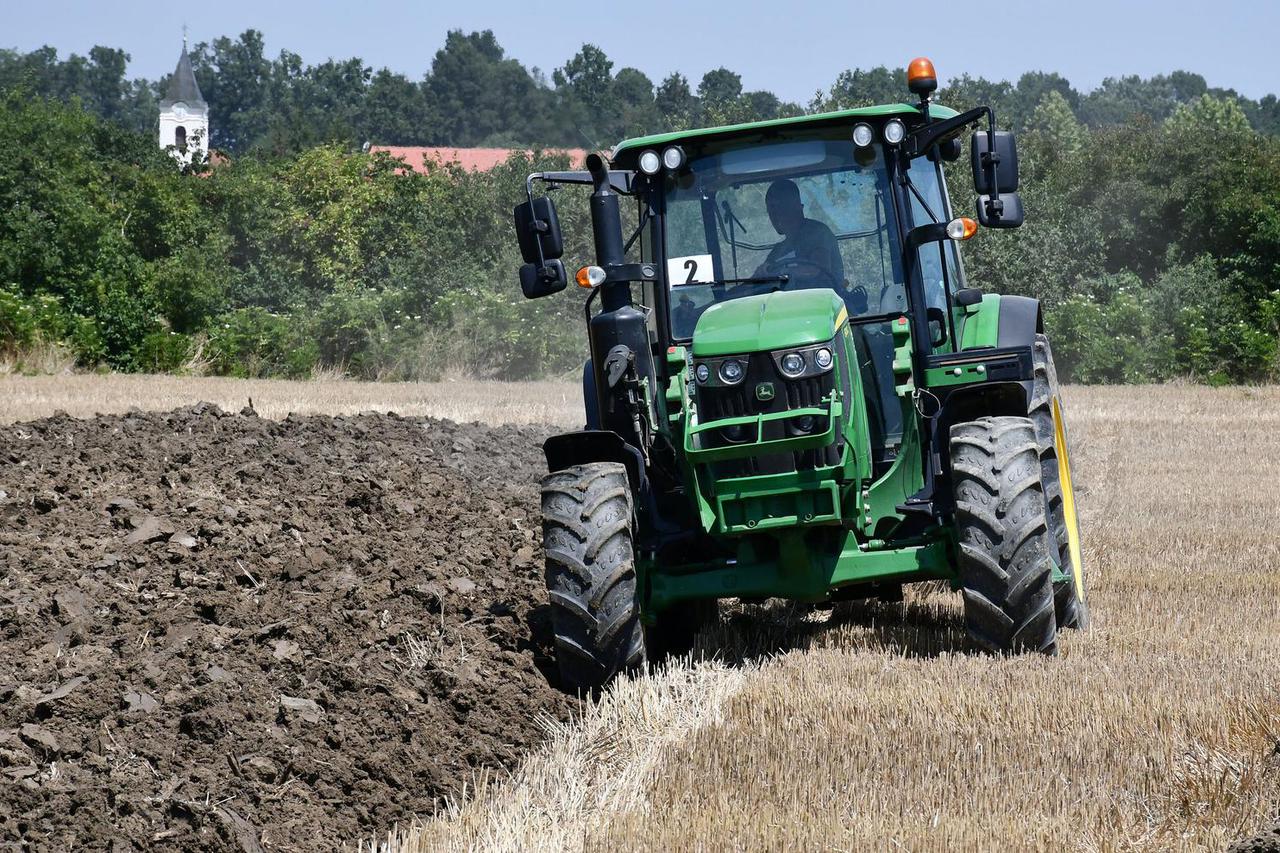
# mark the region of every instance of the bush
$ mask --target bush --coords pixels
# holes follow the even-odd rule
[[[1202,257],[1188,264],[1172,266],[1148,288],[1131,273],[1078,282],[1077,294],[1046,314],[1061,375],[1066,381],[1094,383],[1161,381],[1176,377],[1187,377],[1212,384],[1266,381],[1276,379],[1280,332],[1280,295],[1274,294],[1251,308],[1238,274],[1220,274],[1212,258]]]
[[[165,373],[180,372],[192,354],[192,340],[189,336],[171,331],[157,331],[145,337],[135,351],[134,363],[140,371],[154,373]]]
[[[204,356],[208,361],[211,372],[244,378],[271,376],[302,378],[307,376],[318,359],[318,349],[313,342],[306,339],[305,332],[296,328],[292,317],[272,313],[262,308],[245,308],[235,310],[214,318],[209,330]]]
[[[64,338],[70,326],[70,322],[57,296],[43,295],[28,297],[21,294],[16,287],[11,286],[7,288],[0,287],[0,352],[8,354],[30,347],[42,342],[58,342]]]

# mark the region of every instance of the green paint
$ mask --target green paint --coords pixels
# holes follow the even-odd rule
[[[693,347],[695,357],[743,354],[816,344],[831,340],[835,336],[839,320],[847,315],[845,305],[835,291],[827,289],[806,289],[793,291],[781,291],[735,299],[713,305],[702,314],[695,329]]]
[[[861,527],[867,536],[886,536],[885,528],[891,528],[902,518],[896,507],[909,496],[920,490],[924,484],[920,433],[916,418],[910,417],[895,459],[888,471],[861,493]]]
[[[823,407],[799,408],[773,413],[719,419],[706,423],[698,423],[696,417],[690,418],[684,434],[684,452],[692,462],[702,464],[779,453],[788,453],[824,447],[834,443],[841,423],[842,405],[840,400],[830,396],[823,401]],[[768,424],[803,416],[813,416],[820,424],[824,419],[827,425],[822,432],[777,439],[763,439],[764,427]],[[755,438],[740,444],[705,448],[701,447],[697,437],[705,433],[733,426],[745,426],[754,431]]]
[[[925,386],[931,388],[973,384],[987,381],[985,365],[978,363],[963,363],[945,367],[931,368],[925,371]]]
[[[831,528],[814,530],[809,533],[794,529],[778,535],[778,559],[761,559],[754,548],[743,548],[735,565],[724,562],[691,566],[678,573],[649,566],[651,608],[659,611],[681,600],[717,597],[784,597],[802,601],[821,601],[834,589],[854,584],[880,581],[901,582],[931,579],[950,579],[953,575],[948,542],[940,540],[921,545],[875,550],[862,546],[852,532]]]
[[[899,103],[881,105],[718,127],[702,128],[645,136],[626,140],[616,145],[610,156],[611,163],[620,167],[634,159],[642,149],[714,137],[724,137],[781,128],[801,128],[826,124],[854,123],[859,119],[872,119],[896,116],[920,116],[919,107],[909,104]],[[930,117],[937,119],[951,118],[959,113],[942,105],[930,105]]]
[[[998,335],[1000,296],[995,294],[984,294],[981,302],[967,307],[957,314],[957,319],[961,326],[959,334],[962,342],[962,349],[997,345]]]

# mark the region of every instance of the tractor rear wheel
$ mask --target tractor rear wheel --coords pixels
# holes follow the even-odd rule
[[[1088,626],[1089,615],[1085,591],[1079,532],[1063,411],[1056,372],[1048,337],[1037,333],[1033,348],[1034,384],[1028,416],[1035,425],[1051,542],[1051,555],[1067,578],[1054,582],[1055,610],[1058,627],[1082,629]]]
[[[1030,419],[1017,417],[986,417],[952,426],[950,434],[950,455],[959,547],[958,571],[968,633],[982,646],[998,654],[1031,650],[1056,654],[1056,626],[1049,541],[1035,429]]]
[[[546,567],[545,578],[550,601],[557,660],[564,688],[577,691],[595,692],[615,676],[644,666],[645,644],[637,596],[637,585],[632,538],[632,496],[625,467],[619,463],[602,462],[576,466],[548,474],[542,481],[543,540]]]

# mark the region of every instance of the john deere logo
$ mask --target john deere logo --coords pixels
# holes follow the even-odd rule
[[[758,400],[763,401],[769,401],[773,399],[775,395],[775,390],[772,382],[761,382],[756,386],[755,393]]]

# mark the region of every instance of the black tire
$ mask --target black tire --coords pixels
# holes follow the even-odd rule
[[[1063,491],[1056,445],[1052,406],[1055,398],[1061,410],[1057,375],[1048,338],[1042,334],[1036,334],[1033,351],[1034,381],[1028,416],[1035,426],[1046,504],[1046,514],[1051,542],[1051,556],[1066,575],[1066,579],[1054,583],[1055,612],[1058,628],[1082,629],[1088,626],[1088,608],[1084,590],[1076,591],[1067,524],[1064,510]]]
[[[978,644],[995,653],[1030,651],[1056,655],[1056,630],[1050,553],[1035,429],[1029,419],[1016,417],[987,417],[953,426],[950,433],[950,455],[959,543],[958,571],[968,633]]]
[[[650,662],[658,662],[668,657],[688,654],[694,648],[697,633],[718,619],[719,609],[717,600],[712,599],[679,602],[658,613],[654,624],[646,629],[646,646]]]
[[[545,578],[550,601],[557,660],[563,685],[567,690],[595,692],[617,675],[641,668],[645,662],[645,643],[638,602],[632,538],[632,496],[623,464],[603,462],[576,466],[548,474],[542,482],[543,543],[545,552]]]

